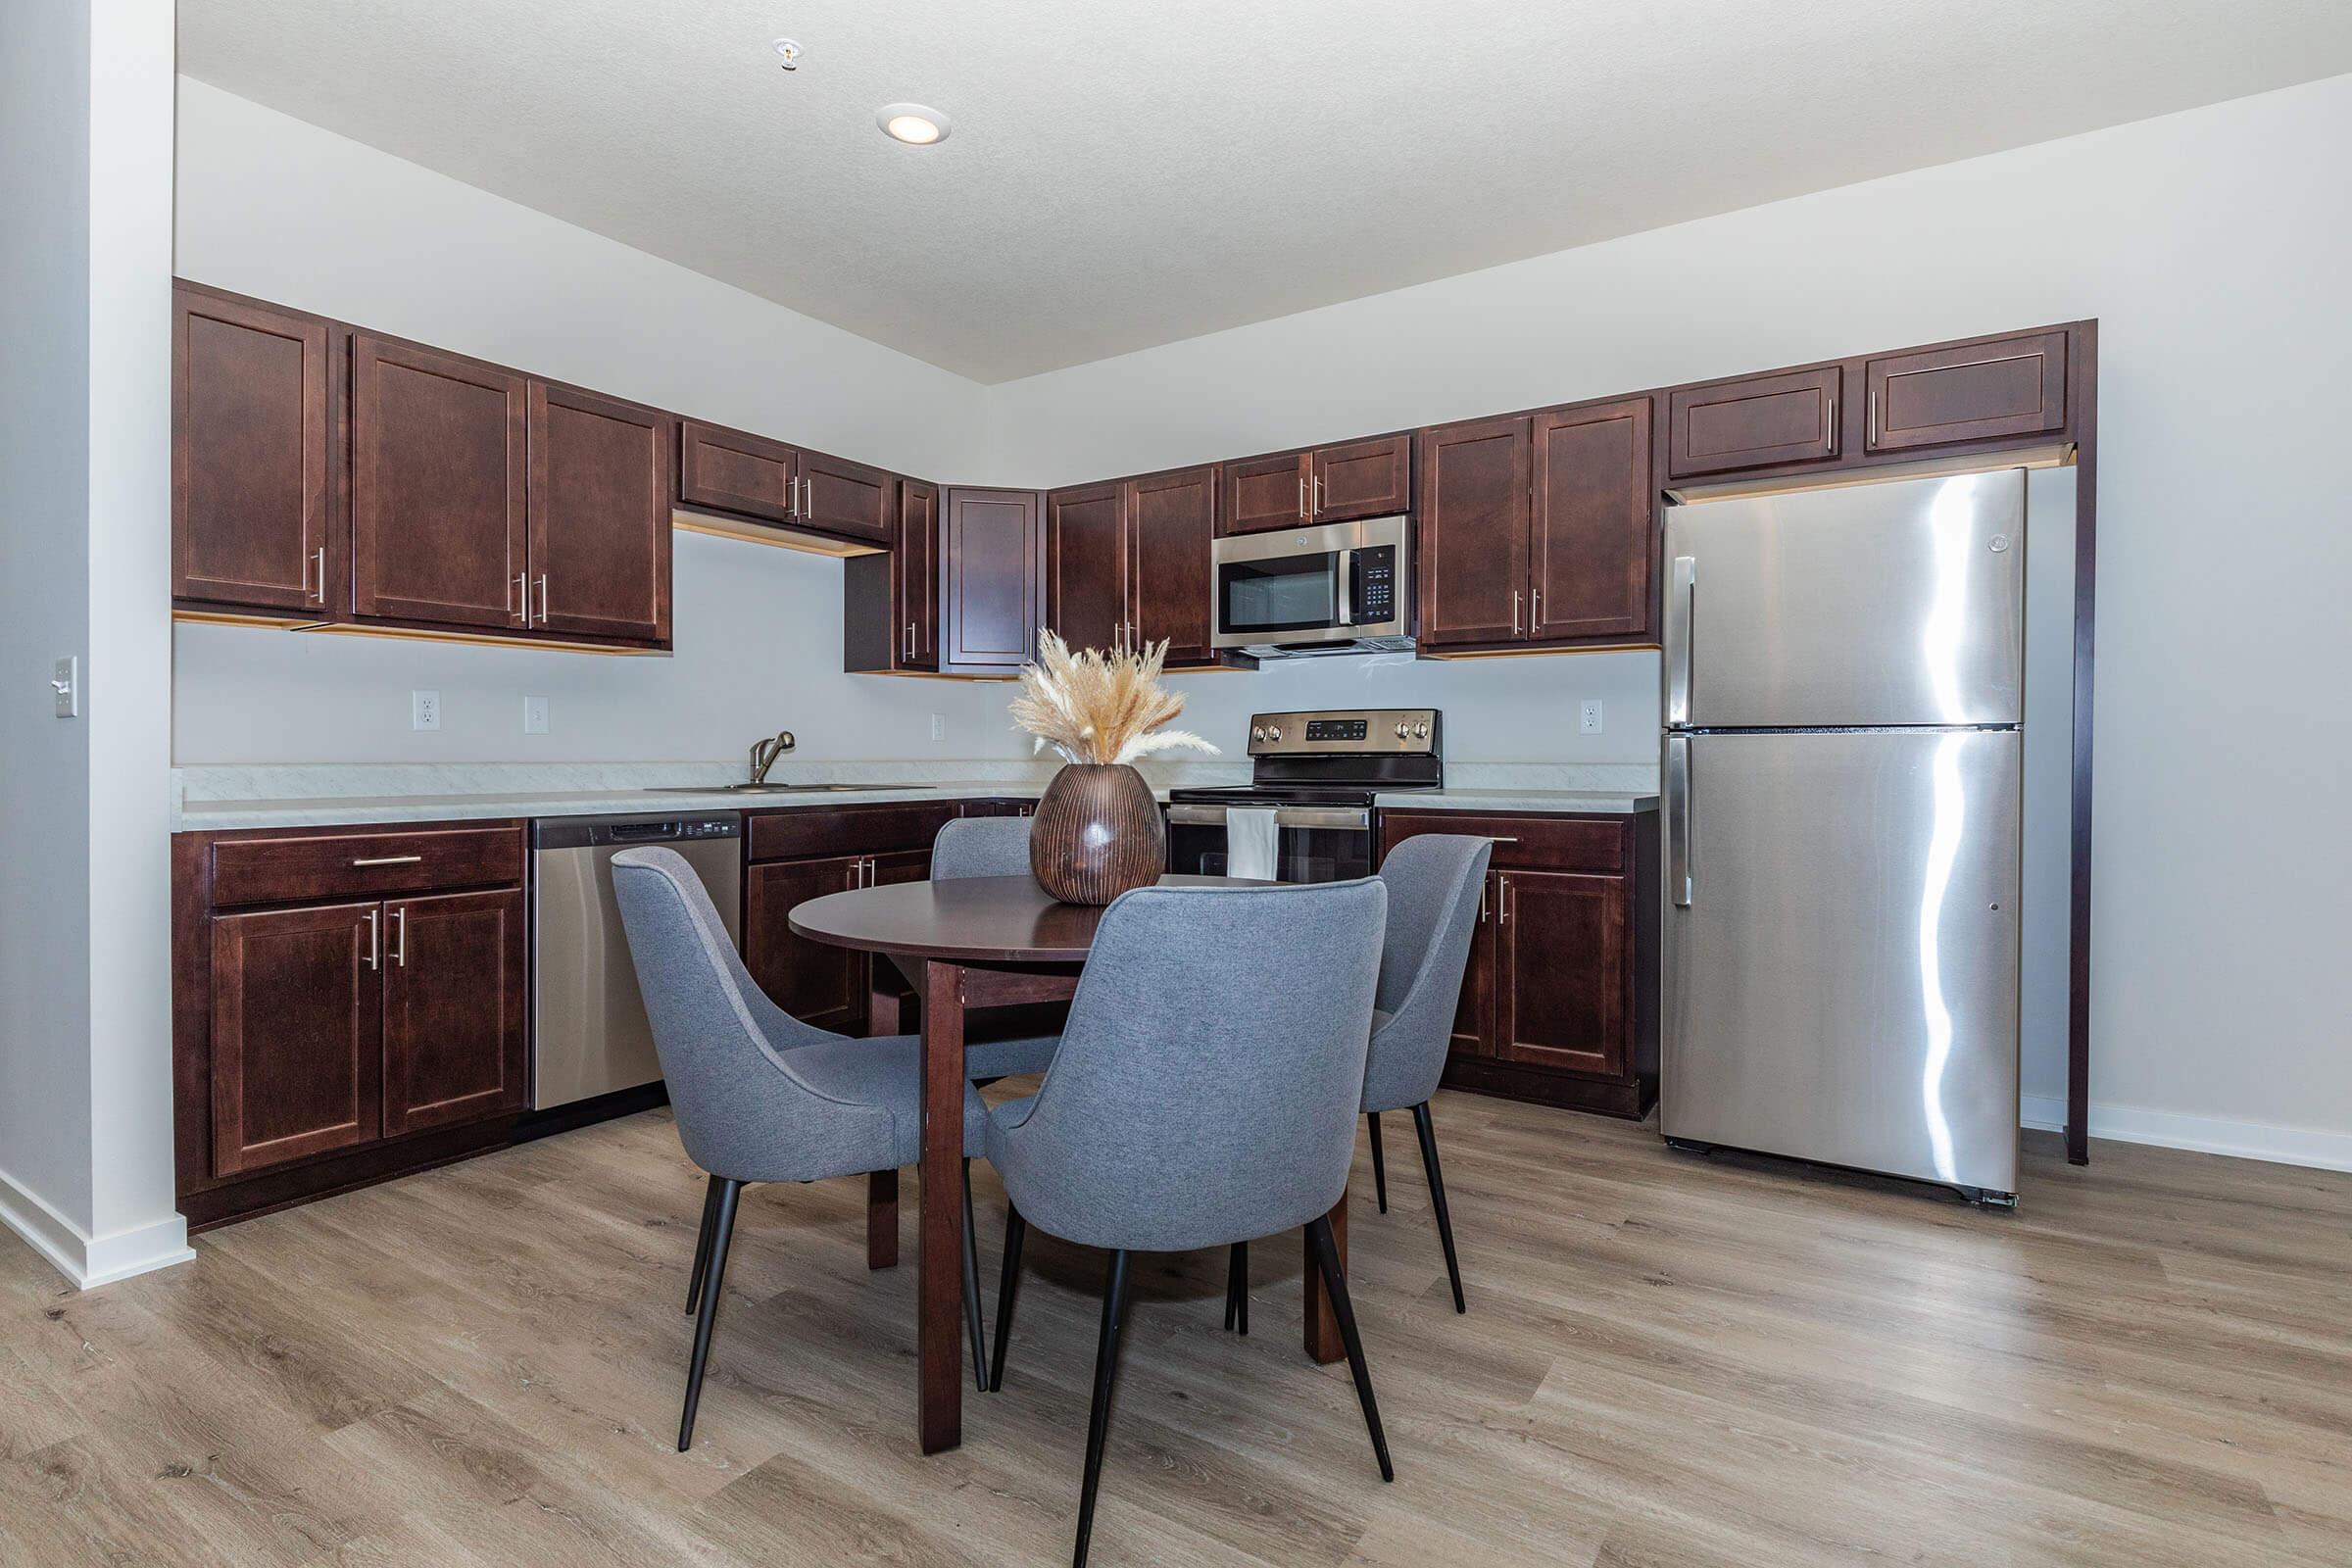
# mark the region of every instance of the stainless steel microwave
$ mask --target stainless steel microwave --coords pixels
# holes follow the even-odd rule
[[[1230,536],[1213,541],[1214,646],[1265,658],[1411,650],[1413,646],[1412,540],[1409,517],[1395,515],[1355,521]]]

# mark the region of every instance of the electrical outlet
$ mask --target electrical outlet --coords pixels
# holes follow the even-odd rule
[[[947,721],[944,714],[932,713],[929,717],[929,737],[932,742],[939,743],[945,741],[947,730]]]
[[[53,679],[49,682],[53,691],[55,715],[64,719],[79,716],[78,656],[65,656],[55,660]]]
[[[547,734],[550,728],[550,699],[543,695],[525,696],[523,703],[522,726],[524,734]]]
[[[441,706],[438,690],[412,690],[412,730],[416,731],[437,731],[440,727]]]
[[[1579,729],[1582,734],[1597,734],[1603,731],[1603,706],[1600,699],[1587,699],[1581,704]]]

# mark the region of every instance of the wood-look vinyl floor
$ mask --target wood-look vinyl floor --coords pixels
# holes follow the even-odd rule
[[[2352,1177],[2107,1144],[2079,1171],[2035,1139],[2019,1213],[1982,1214],[1915,1189],[1740,1157],[1675,1155],[1647,1128],[1450,1094],[1436,1105],[1471,1311],[1453,1315],[1408,1128],[1391,1127],[1392,1212],[1373,1212],[1368,1156],[1358,1155],[1350,1273],[1398,1477],[1380,1483],[1343,1367],[1312,1368],[1299,1353],[1298,1245],[1254,1248],[1251,1338],[1221,1333],[1222,1256],[1152,1257],[1140,1272],[1095,1539],[1096,1563],[1663,1568],[1693,1564],[2342,1565],[2352,1561]],[[753,1189],[744,1205],[695,1449],[672,1450],[689,1322],[680,1312],[702,1189],[658,1111],[235,1226],[200,1239],[195,1264],[75,1296],[13,1239],[0,1238],[0,1564],[435,1565],[1055,1564],[1069,1552],[1101,1284],[1101,1257],[1034,1234],[1005,1391],[965,1397],[965,1446],[925,1460],[913,1445],[911,1213],[899,1271],[863,1268],[861,1182]],[[992,1330],[1002,1194],[975,1162]]]

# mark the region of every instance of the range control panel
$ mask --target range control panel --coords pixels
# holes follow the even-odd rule
[[[1250,725],[1249,751],[1251,756],[1356,754],[1393,755],[1437,755],[1440,741],[1440,711],[1433,710],[1377,710],[1253,714]]]

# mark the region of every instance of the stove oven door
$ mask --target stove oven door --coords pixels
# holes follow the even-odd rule
[[[1356,807],[1284,807],[1276,808],[1275,881],[1308,883],[1348,880],[1372,874],[1370,811]],[[1168,807],[1169,869],[1173,874],[1233,875],[1227,841],[1226,805],[1178,802]]]

